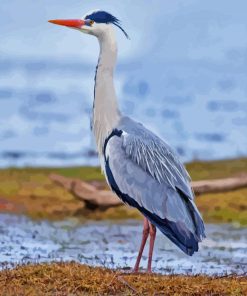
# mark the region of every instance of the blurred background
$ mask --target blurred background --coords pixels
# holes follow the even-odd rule
[[[116,30],[119,44],[119,58],[115,76],[116,88],[122,111],[142,122],[175,147],[184,161],[232,158],[247,155],[247,99],[247,34],[246,1],[177,1],[156,0],[155,5],[142,1],[88,1],[8,0],[2,0],[0,8],[0,167],[17,166],[57,166],[99,164],[94,152],[94,142],[90,130],[90,119],[93,100],[94,74],[98,56],[98,46],[95,38],[49,24],[47,20],[57,18],[79,18],[90,10],[99,8],[110,12],[121,19],[123,27],[129,34],[131,40],[127,40],[120,30]]]
[[[41,0],[1,0],[0,9],[0,234],[0,269],[18,264],[74,260],[88,265],[130,269],[133,265],[141,238],[141,214],[136,210],[121,204],[116,205],[106,202],[112,195],[100,170],[93,137],[90,130],[91,109],[93,104],[94,78],[99,49],[96,38],[48,23],[48,19],[79,18],[92,9],[103,9],[118,17],[129,36],[130,41],[116,28],[119,50],[119,56],[115,77],[116,90],[122,111],[149,127],[177,150],[194,182],[193,187],[203,180],[206,190],[211,180],[220,179],[221,190],[196,192],[196,202],[206,224],[207,239],[203,242],[198,253],[191,258],[184,255],[158,231],[154,260],[154,271],[166,273],[221,275],[232,274],[247,274],[247,80],[247,2],[243,0],[235,1],[157,0],[152,2],[137,0],[133,1],[93,0],[89,1]],[[148,250],[145,250],[142,267],[146,266]],[[235,186],[229,186],[229,177],[234,177]],[[23,272],[24,282],[31,277]],[[36,273],[33,287],[37,286]]]

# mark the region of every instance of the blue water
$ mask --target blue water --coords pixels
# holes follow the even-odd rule
[[[94,65],[72,62],[67,62],[48,60],[5,59],[0,59],[0,167],[15,166],[97,164],[94,142],[90,129],[90,118],[93,96],[93,85]],[[198,82],[192,68],[188,69],[181,65],[175,65],[180,76],[184,75],[183,79],[169,77],[170,68],[174,67],[168,64],[164,78],[155,78],[150,75],[144,76],[141,65],[129,63],[125,65],[119,65],[116,75],[116,87],[122,111],[142,122],[162,137],[174,147],[184,160],[199,159],[211,159],[246,155],[247,139],[246,135],[247,127],[247,102],[244,95],[238,92],[229,81],[225,81],[218,77],[217,83],[211,91],[205,91],[202,86],[197,86],[193,92],[185,91],[193,84]],[[209,75],[208,70],[201,68],[202,75]],[[148,65],[151,73],[153,65]],[[213,84],[213,80],[206,83]]]
[[[65,165],[97,164],[93,139],[90,132],[90,118],[93,96],[94,73],[98,55],[98,46],[95,38],[72,30],[52,25],[47,20],[61,17],[76,18],[97,7],[110,11],[122,20],[122,25],[131,37],[128,41],[118,28],[116,32],[119,48],[119,58],[115,78],[116,90],[122,111],[142,122],[172,145],[184,160],[201,159],[214,159],[247,155],[247,53],[246,38],[247,34],[246,1],[242,0],[236,5],[235,1],[211,0],[200,2],[194,0],[186,1],[169,1],[157,0],[155,5],[139,0],[114,1],[110,0],[102,4],[99,0],[86,1],[74,0],[72,4],[65,0],[56,3],[46,0],[26,0],[24,6],[22,1],[14,0],[1,2],[0,15],[0,167],[12,166]]]

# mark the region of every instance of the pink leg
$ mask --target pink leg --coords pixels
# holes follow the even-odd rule
[[[138,255],[135,266],[133,270],[134,272],[138,272],[139,268],[139,266],[143,251],[149,234],[149,223],[147,219],[145,218],[144,217],[143,231],[142,240]]]
[[[152,268],[151,267],[152,263],[152,259],[154,244],[156,236],[156,227],[152,224],[149,222],[149,226],[150,240],[149,252],[148,261],[147,271],[150,273],[152,272]]]

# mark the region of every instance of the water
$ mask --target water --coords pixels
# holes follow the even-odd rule
[[[0,167],[17,166],[39,166],[94,165],[99,164],[94,152],[95,148],[94,142],[90,129],[90,120],[93,101],[93,81],[95,64],[90,64],[44,60],[29,60],[8,58],[0,59]],[[220,78],[210,70],[198,66],[203,76],[210,77],[208,89],[205,93],[197,89],[193,83],[197,80],[193,68],[187,68],[183,65],[174,65],[167,63],[166,69],[153,67],[151,62],[142,66],[139,62],[132,64],[127,62],[123,65],[119,65],[116,77],[116,87],[121,109],[124,113],[141,122],[168,142],[180,155],[182,159],[188,161],[194,159],[213,159],[229,157],[237,157],[246,155],[247,105],[246,96],[233,89],[228,95],[222,88],[215,90],[213,86]],[[169,73],[171,69],[176,70],[182,77],[184,87],[177,89],[178,80],[170,81]],[[150,75],[151,71],[164,73],[161,77]],[[192,88],[191,93],[187,94],[186,88]]]
[[[95,145],[90,129],[91,108],[93,103],[94,75],[95,64],[78,63],[73,61],[31,60],[7,58],[0,59],[0,167],[17,166],[44,166],[95,165],[99,163],[95,153]],[[131,63],[126,61],[123,66],[120,62],[116,75],[116,85],[121,111],[141,122],[160,136],[176,150],[184,161],[195,159],[216,159],[228,157],[238,157],[246,155],[247,139],[246,135],[247,125],[247,103],[245,93],[239,91],[237,87],[227,88],[231,81],[225,81],[219,73],[198,64],[188,68],[183,64],[176,64],[166,61],[165,69],[158,65],[154,66],[151,60],[141,67],[141,62]],[[209,84],[206,90],[202,90],[198,80],[202,75]],[[238,82],[242,87],[245,78],[240,75]],[[169,77],[172,70],[182,77]],[[151,72],[162,73],[162,76],[152,76]]]
[[[196,159],[211,159],[247,156],[247,51],[246,46],[247,24],[246,14],[247,2],[243,0],[237,5],[232,1],[203,1],[191,1],[185,4],[180,1],[158,1],[150,10],[150,3],[139,0],[133,1],[117,1],[110,0],[101,7],[112,13],[122,21],[122,25],[131,37],[128,41],[116,27],[119,55],[115,78],[116,91],[121,109],[124,113],[142,122],[173,146],[185,161]],[[55,166],[93,164],[99,164],[91,150],[95,148],[90,131],[90,117],[93,100],[95,67],[97,62],[99,49],[95,38],[49,24],[47,20],[57,16],[78,17],[98,6],[99,0],[88,1],[74,0],[72,5],[68,5],[68,1],[63,0],[53,4],[47,0],[38,1],[26,0],[26,5],[17,0],[1,1],[0,15],[0,167],[15,166]]]
[[[117,224],[113,224],[109,222],[91,222],[84,224],[78,224],[74,221],[52,222],[43,221],[35,222],[25,217],[5,214],[0,214],[0,262],[2,266],[11,266],[18,264],[59,261],[70,261],[72,260],[94,266],[102,266],[110,268],[121,268],[128,269],[134,266],[135,261],[140,243],[142,228],[141,222],[133,221],[127,221]],[[166,274],[172,273],[181,274],[194,274],[201,273],[211,275],[218,274],[218,275],[235,273],[239,274],[243,274],[247,272],[247,228],[238,228],[231,225],[218,225],[206,224],[207,238],[201,245],[200,252],[191,257],[186,256],[171,243],[158,231],[153,260],[153,271]],[[145,250],[143,259],[141,263],[141,267],[145,268],[147,264],[147,250]]]

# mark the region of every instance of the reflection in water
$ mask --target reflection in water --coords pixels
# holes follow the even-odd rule
[[[72,221],[54,222],[49,222],[45,221],[35,222],[25,217],[21,217],[10,215],[0,214],[0,263],[4,266],[19,263],[61,261],[70,261],[72,260],[91,265],[98,266],[103,266],[111,268],[128,268],[133,267],[140,242],[142,230],[141,222],[135,221],[125,221],[122,223],[113,224],[109,222],[92,222],[85,224],[78,224]],[[207,234],[207,239],[202,243],[200,252],[192,257],[186,256],[171,243],[160,233],[158,233],[155,249],[153,266],[155,272],[166,273],[195,274],[199,273],[210,274],[218,274],[235,273],[242,274],[247,272],[247,228],[236,228],[231,225],[213,225],[211,224],[206,226]],[[147,262],[147,250],[144,251],[144,259],[141,266],[146,268]]]

